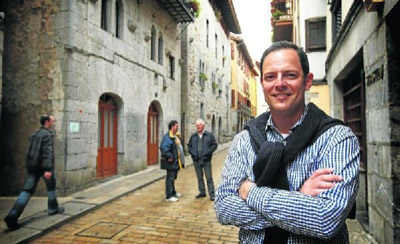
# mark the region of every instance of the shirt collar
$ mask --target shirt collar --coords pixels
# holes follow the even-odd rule
[[[308,110],[308,106],[305,106],[304,111],[300,118],[291,128],[289,133],[291,133],[295,127],[296,127],[301,124],[304,120],[306,115],[307,115]],[[273,119],[272,121],[272,116],[269,116],[269,117],[266,124],[266,131],[270,130],[274,130],[280,133],[279,131],[274,124]]]

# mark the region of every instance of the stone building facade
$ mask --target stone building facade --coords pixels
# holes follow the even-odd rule
[[[327,78],[330,89],[331,107],[331,116],[344,120],[353,130],[360,140],[361,156],[360,188],[357,198],[357,216],[378,242],[387,244],[400,243],[400,113],[400,68],[400,41],[399,28],[400,4],[398,0],[375,1],[341,1],[335,0],[328,5],[327,26],[332,27],[327,32],[331,41],[329,53],[326,62]]]
[[[229,113],[230,101],[230,84],[231,80],[230,65],[230,53],[229,32],[240,32],[240,27],[231,0],[217,1],[200,0],[201,11],[200,14],[193,24],[188,25],[184,30],[182,36],[182,102],[182,117],[181,125],[182,137],[185,143],[185,147],[192,133],[196,131],[195,124],[196,119],[201,118],[205,121],[205,129],[212,132],[219,143],[227,141],[231,139],[231,122]]]
[[[127,175],[158,163],[159,153],[158,146],[163,134],[168,131],[167,124],[172,119],[179,120],[181,113],[181,46],[179,40],[181,33],[181,22],[188,23],[194,20],[190,10],[182,5],[182,13],[188,18],[183,20],[171,14],[163,1],[94,0],[10,1],[6,5],[6,20],[4,43],[4,56],[3,95],[1,134],[1,159],[0,174],[1,194],[15,194],[21,189],[25,174],[24,159],[29,135],[39,127],[38,117],[46,112],[55,116],[55,165],[59,195],[66,195],[94,185],[101,179],[108,179],[118,175]],[[221,107],[213,107],[209,109],[217,122],[223,116],[216,112]],[[45,192],[42,184],[38,192]],[[210,95],[209,101],[218,99]]]

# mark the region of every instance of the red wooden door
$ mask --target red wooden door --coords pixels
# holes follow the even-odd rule
[[[150,165],[156,164],[158,161],[158,128],[159,124],[158,119],[158,113],[156,108],[152,103],[149,108],[148,115],[147,128],[147,164]]]
[[[117,174],[117,107],[111,104],[105,103],[100,102],[99,107],[99,144],[97,162],[97,178],[103,178]]]

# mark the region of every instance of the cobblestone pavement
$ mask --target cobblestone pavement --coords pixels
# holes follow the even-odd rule
[[[217,222],[213,207],[213,202],[208,198],[195,199],[195,195],[198,193],[196,176],[193,167],[189,167],[179,173],[175,188],[183,195],[178,202],[166,202],[164,198],[165,181],[161,180],[118,199],[101,207],[94,211],[61,227],[34,241],[33,243],[189,243],[238,243],[237,233],[239,228],[231,226],[222,226]],[[348,220],[347,223],[349,227],[351,244],[377,243],[363,229],[357,220]],[[216,187],[218,184],[227,150],[223,150],[215,155],[213,159],[213,174]]]
[[[238,243],[237,233],[238,228],[230,226],[221,226],[216,219],[212,201],[208,198],[194,199],[198,193],[196,176],[193,167],[189,167],[178,173],[176,184],[176,190],[183,195],[178,202],[166,202],[164,198],[165,180],[161,180],[107,204],[92,212],[59,228],[36,240],[32,243],[189,243]],[[213,156],[213,173],[215,184],[217,185],[224,161],[226,150]]]

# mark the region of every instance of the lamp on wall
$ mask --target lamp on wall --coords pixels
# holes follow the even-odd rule
[[[147,43],[151,38],[151,36],[147,34],[144,39]]]

